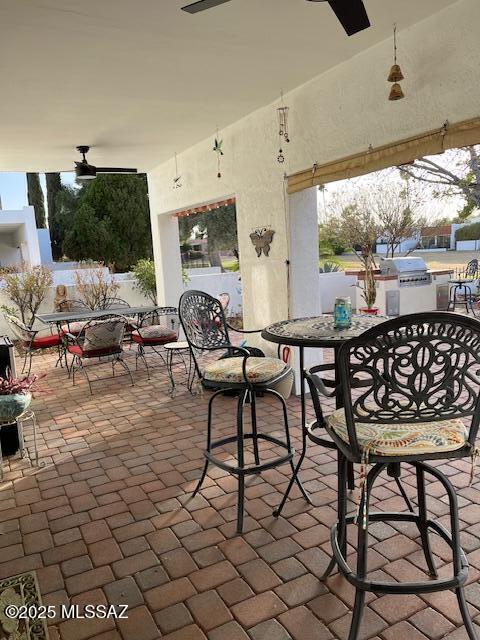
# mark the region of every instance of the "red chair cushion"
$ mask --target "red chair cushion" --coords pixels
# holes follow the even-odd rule
[[[60,345],[61,339],[57,333],[53,335],[49,335],[36,337],[33,341],[31,345],[32,349],[43,349],[52,347]]]
[[[89,358],[107,356],[111,355],[115,355],[122,352],[120,347],[114,347],[102,348],[85,351],[78,345],[69,345],[67,349],[70,354],[76,355],[82,358]]]
[[[175,331],[158,325],[154,325],[141,328],[132,332],[132,340],[138,344],[150,345],[157,346],[177,341],[178,337]]]

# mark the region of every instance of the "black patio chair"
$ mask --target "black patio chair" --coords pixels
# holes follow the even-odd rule
[[[150,371],[146,356],[149,350],[158,356],[158,358],[163,365],[167,366],[167,360],[164,346],[169,343],[177,341],[180,322],[178,314],[178,309],[174,307],[160,307],[154,311],[145,314],[131,334],[131,338],[133,343],[137,344],[136,361],[136,369],[138,366],[138,359],[142,360],[146,368],[148,379],[150,379]]]
[[[66,333],[67,345],[67,350],[73,357],[72,363],[68,373],[72,378],[73,385],[75,385],[75,376],[77,371],[81,371],[88,382],[90,393],[93,394],[92,384],[87,369],[86,362],[112,362],[112,377],[115,377],[115,365],[119,363],[130,378],[131,384],[135,384],[129,368],[123,359],[123,343],[125,331],[128,322],[125,317],[118,315],[107,315],[101,318],[86,322],[78,335]]]
[[[472,458],[472,470],[477,453],[475,442],[480,420],[479,388],[480,382],[480,322],[475,319],[445,312],[433,312],[408,315],[385,322],[344,344],[338,354],[341,390],[345,408],[323,416],[319,393],[322,389],[314,372],[308,372],[307,376],[316,415],[312,430],[327,433],[338,456],[338,520],[332,528],[333,559],[325,573],[326,578],[335,566],[357,590],[348,640],[358,639],[366,592],[396,594],[421,594],[453,589],[456,594],[468,638],[477,639],[465,599],[464,588],[468,572],[468,562],[460,546],[457,498],[455,489],[440,467],[426,462],[468,458]],[[369,522],[413,522],[418,530],[429,573],[436,580],[402,583],[369,579],[367,567]],[[369,512],[369,503],[374,483],[383,471],[397,480],[405,463],[415,468],[417,487],[417,508],[416,512],[405,494],[408,509],[406,513]],[[449,501],[450,533],[436,520],[428,517],[425,485],[426,473],[442,484]],[[451,547],[453,556],[453,575],[439,578],[431,550],[429,532],[435,533]],[[363,466],[360,506],[356,514],[347,515],[347,465],[349,461]],[[356,523],[358,537],[356,571],[347,565],[347,526]]]
[[[476,316],[474,305],[477,299],[477,295],[471,288],[478,289],[479,273],[479,263],[478,259],[471,259],[464,269],[455,272],[455,276],[449,282],[450,285],[448,311],[455,311],[457,306],[464,306],[467,312],[471,312]]]
[[[180,299],[179,311],[182,327],[191,350],[195,368],[203,387],[214,391],[208,403],[207,444],[204,451],[205,461],[202,474],[193,493],[194,497],[202,486],[210,463],[238,477],[237,533],[243,532],[245,477],[289,463],[294,473],[293,459],[294,453],[290,440],[286,402],[292,386],[293,370],[280,359],[254,356],[245,348],[233,346],[229,337],[229,328],[220,301],[204,292],[191,290],[184,293]],[[214,399],[226,391],[235,391],[238,397],[236,413],[237,417],[236,434],[213,440],[212,434],[212,413]],[[284,440],[270,434],[259,432],[257,423],[256,400],[259,393],[272,395],[282,404]],[[284,454],[273,457],[270,449],[267,458],[262,462],[259,443],[262,439],[286,450]],[[214,450],[230,443],[236,443],[237,459],[232,462],[226,461],[224,457],[215,455]],[[211,354],[217,351],[226,352],[230,357],[207,362],[203,367],[200,362],[200,354]],[[244,410],[246,402],[250,402],[251,418],[251,432],[246,433],[244,429]],[[248,454],[245,447],[247,440],[251,440],[253,447],[253,462],[247,460]],[[300,481],[297,481],[302,493],[306,496]],[[257,333],[257,331],[242,331],[242,333]]]

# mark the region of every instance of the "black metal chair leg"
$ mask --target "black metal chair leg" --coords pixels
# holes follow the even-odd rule
[[[352,492],[355,488],[354,467],[354,466],[352,462],[348,462],[347,467],[347,477],[348,489]]]
[[[237,448],[238,470],[238,495],[237,518],[237,533],[243,533],[244,508],[245,489],[244,444],[244,438],[243,417],[244,407],[247,397],[251,395],[248,389],[244,389],[246,390],[240,393],[237,406]]]
[[[211,397],[208,404],[207,427],[207,436],[206,453],[210,453],[211,449],[212,437],[212,410],[213,402],[216,397],[222,393],[222,391],[216,391]],[[208,457],[205,461],[203,470],[199,480],[193,492],[192,497],[195,497],[202,485],[206,476],[209,464]]]
[[[425,485],[425,476],[423,468],[419,465],[414,465],[416,468],[418,503],[419,518],[418,527],[426,562],[428,567],[429,573],[432,577],[438,577],[438,573],[435,566],[431,549],[428,531],[428,524],[426,500]]]
[[[468,605],[465,598],[464,587],[459,587],[455,590],[457,599],[463,620],[469,640],[479,640],[477,635],[468,609]]]
[[[347,549],[346,528],[347,496],[346,492],[348,479],[348,469],[351,464],[339,450],[337,456],[338,493],[337,496],[337,518],[338,522],[337,535],[339,543],[339,547],[342,554],[345,558]],[[334,554],[327,568],[320,579],[325,580],[331,575],[337,564]]]
[[[203,483],[207,473],[209,462],[207,459],[204,464],[204,467],[200,478],[192,494],[192,498],[193,496],[194,498],[200,489]]]
[[[367,574],[368,532],[368,522],[369,500],[371,489],[383,466],[378,465],[369,472],[364,486],[357,523],[358,538],[357,549],[357,566],[356,577],[363,580]],[[365,600],[365,591],[357,586],[351,624],[348,640],[357,640],[359,635],[360,626],[363,616]],[[343,557],[345,557],[346,546],[342,550]],[[346,536],[344,536],[344,543],[346,544]]]
[[[251,391],[249,394],[250,401],[251,417],[252,430],[253,438],[252,437],[253,444],[255,464],[258,465],[260,464],[259,450],[258,445],[258,435],[256,413],[256,401],[255,392]]]

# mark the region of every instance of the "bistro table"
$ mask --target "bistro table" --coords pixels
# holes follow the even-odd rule
[[[306,454],[307,442],[309,435],[306,422],[305,373],[304,368],[304,348],[328,348],[334,350],[334,365],[324,365],[323,370],[334,370],[334,380],[325,385],[334,387],[334,392],[336,403],[336,408],[341,408],[342,402],[338,386],[337,354],[340,347],[348,340],[358,336],[369,329],[385,321],[387,317],[371,315],[353,315],[351,327],[347,329],[334,329],[334,316],[325,314],[317,317],[286,320],[268,326],[262,332],[262,339],[282,345],[299,347],[299,362],[301,385],[301,416],[302,438],[302,451],[293,475],[287,489],[279,506],[274,512],[275,517],[280,515]],[[353,469],[350,467],[349,482],[349,487],[353,489]]]

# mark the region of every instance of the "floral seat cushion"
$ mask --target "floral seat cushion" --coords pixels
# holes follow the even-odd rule
[[[177,335],[175,331],[159,325],[152,325],[139,328],[139,329],[132,332],[132,340],[139,344],[145,344],[160,345],[176,341],[177,339]]]
[[[244,357],[230,357],[232,358],[221,359],[206,365],[204,369],[203,376],[205,380],[221,383],[245,383],[242,369]],[[256,384],[265,383],[278,377],[290,368],[282,361],[276,358],[250,357],[247,361],[246,371],[249,382]]]
[[[465,426],[461,419],[453,419],[432,422],[393,424],[361,423],[356,421],[355,425],[359,447],[365,452],[376,455],[389,456],[422,454],[445,452],[460,449],[466,444],[468,434]],[[349,443],[349,439],[344,410],[339,409],[326,418],[327,424],[344,442]]]

